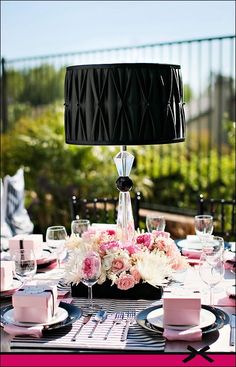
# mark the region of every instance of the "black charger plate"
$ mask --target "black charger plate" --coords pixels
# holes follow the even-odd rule
[[[214,323],[211,325],[202,328],[202,333],[203,335],[217,330],[222,328],[225,324],[229,323],[229,317],[225,312],[220,309],[206,305],[202,305],[202,308],[207,310],[211,312],[215,315],[216,319]],[[157,327],[151,324],[147,321],[147,315],[152,311],[156,309],[164,307],[161,305],[157,305],[159,306],[153,306],[146,309],[138,313],[137,317],[136,318],[137,323],[142,327],[150,331],[152,331],[161,335],[165,329]]]

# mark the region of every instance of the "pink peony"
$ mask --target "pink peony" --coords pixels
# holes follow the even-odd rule
[[[111,271],[116,274],[119,273],[120,273],[125,270],[126,270],[127,266],[126,266],[123,258],[122,257],[118,257],[114,259],[113,259],[111,267]]]
[[[119,241],[108,241],[110,242],[102,243],[100,246],[100,250],[101,254],[105,255],[106,251],[114,248],[120,248],[120,244]]]
[[[133,276],[128,274],[123,274],[125,275],[121,275],[119,279],[117,280],[116,285],[117,283],[117,288],[123,290],[127,290],[135,286],[135,281]]]
[[[137,236],[136,240],[137,244],[143,245],[148,248],[150,248],[151,244],[151,234],[149,233],[144,233],[146,234],[142,234],[138,236]]]
[[[91,252],[88,256],[85,257],[82,263],[81,274],[82,278],[88,279],[95,278],[99,275],[100,263],[100,259],[95,253]]]

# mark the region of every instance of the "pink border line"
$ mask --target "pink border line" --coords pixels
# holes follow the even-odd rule
[[[182,360],[190,354],[146,354],[134,355],[128,354],[124,355],[116,354],[105,355],[99,354],[88,355],[82,354],[12,354],[0,354],[0,362],[2,367],[8,366],[21,367],[29,367],[33,366],[37,367],[41,366],[62,367],[66,366],[67,367],[79,366],[88,367],[92,366],[99,367],[108,367],[112,366],[119,367],[126,366],[133,367],[154,367],[158,366],[167,367],[197,366],[198,367],[202,366],[223,367],[235,367],[236,355],[234,354],[208,354],[215,361],[211,362],[198,355],[185,364]]]

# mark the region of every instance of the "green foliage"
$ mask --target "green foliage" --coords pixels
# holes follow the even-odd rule
[[[47,226],[55,224],[64,224],[69,229],[71,219],[69,202],[73,193],[83,197],[110,197],[119,195],[114,183],[118,177],[113,159],[120,148],[106,147],[82,147],[65,144],[63,110],[55,104],[39,113],[37,117],[30,115],[20,118],[8,132],[2,136],[2,176],[8,174],[13,175],[19,167],[23,166],[25,171],[26,193],[26,204],[37,230],[45,233]],[[235,195],[235,177],[234,124],[228,120],[225,124],[228,134],[228,138],[233,146],[223,149],[223,153],[219,158],[217,149],[212,149],[209,155],[204,151],[199,152],[196,146],[188,142],[164,146],[141,146],[129,149],[135,156],[134,166],[131,175],[134,185],[133,191],[141,191],[146,202],[165,205],[182,209],[196,209],[196,196],[202,192],[205,196],[231,198]]]

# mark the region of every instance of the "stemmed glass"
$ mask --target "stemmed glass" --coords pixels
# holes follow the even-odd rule
[[[205,283],[209,286],[210,294],[210,306],[214,307],[213,290],[213,289],[223,278],[225,269],[224,265],[223,256],[223,251],[218,247],[214,248],[214,247],[210,248],[210,245],[207,250],[203,252],[200,259],[199,270],[199,274],[203,282]]]
[[[59,269],[61,266],[61,261],[65,256],[65,242],[67,238],[67,234],[66,230],[64,226],[52,226],[47,228],[46,235],[46,241],[49,248],[51,251],[56,253]]]
[[[196,215],[194,219],[195,227],[195,231],[202,245],[203,250],[206,245],[207,247],[207,242],[208,242],[213,231],[213,217],[210,215]]]
[[[36,273],[37,268],[37,264],[34,251],[31,249],[18,249],[13,252],[12,257],[13,262],[14,260],[15,266],[14,273],[17,279],[18,279],[23,283],[22,285],[23,287],[26,283],[31,281],[33,277]]]
[[[87,231],[90,225],[90,221],[86,219],[76,219],[71,222],[71,233],[77,235],[81,237],[82,234]]]
[[[94,304],[93,302],[92,287],[98,280],[101,274],[101,259],[99,253],[95,251],[88,247],[81,255],[79,260],[78,263],[78,270],[80,277],[81,282],[88,287],[88,304],[83,307],[84,311],[90,314],[100,308],[99,306]]]
[[[162,215],[158,216],[147,216],[146,219],[146,226],[148,231],[151,232],[154,230],[160,231],[164,231],[166,225],[164,216],[160,216]]]

